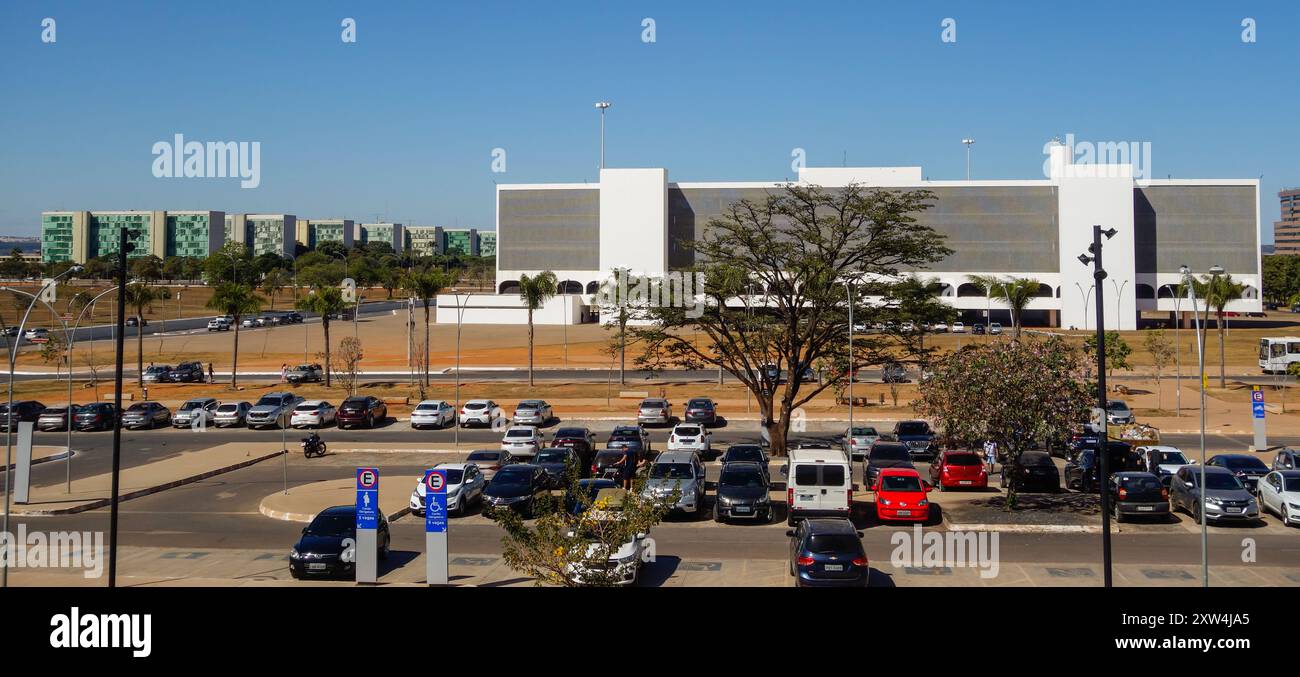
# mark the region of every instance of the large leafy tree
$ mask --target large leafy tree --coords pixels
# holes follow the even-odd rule
[[[435,270],[421,272],[413,271],[404,276],[401,281],[401,286],[409,295],[422,303],[424,312],[423,383],[427,389],[429,383],[430,315],[431,304],[436,298],[438,294],[450,285],[450,281],[445,273]]]
[[[557,294],[557,279],[554,273],[550,271],[544,271],[536,276],[520,275],[520,298],[524,303],[527,309],[528,327],[528,336],[529,386],[534,385],[534,312],[542,307],[548,300]]]
[[[1002,278],[997,276],[973,275],[968,278],[989,296],[1005,305],[1009,308],[1012,319],[1014,337],[1018,340],[1021,335],[1023,312],[1034,297],[1038,295],[1041,283],[1037,279],[1013,277]]]
[[[1225,349],[1224,345],[1226,338],[1225,311],[1227,305],[1242,298],[1245,289],[1244,285],[1233,280],[1231,274],[1209,276],[1193,281],[1194,290],[1197,297],[1205,307],[1215,313],[1217,330],[1219,337],[1220,375],[1220,388],[1226,387],[1225,359]]]
[[[1089,384],[1084,377],[1085,363],[1082,351],[1055,335],[1044,339],[972,344],[938,358],[934,364],[933,375],[921,381],[918,400],[912,403],[918,414],[933,421],[943,437],[945,446],[975,448],[985,440],[994,440],[1006,454],[1002,478],[1017,477],[1022,471],[1019,462],[1021,452],[1037,448],[1041,442],[1062,438],[1074,425],[1087,420],[1092,402]],[[1015,483],[1007,483],[1007,508],[1014,509],[1016,502]]]
[[[260,278],[254,267],[250,250],[245,244],[231,241],[208,257],[202,264],[203,276],[210,285],[217,285],[227,282],[235,282],[253,286]]]
[[[626,360],[629,335],[629,327],[634,320],[643,319],[645,315],[645,306],[627,303],[624,297],[629,289],[635,289],[639,283],[639,278],[626,268],[617,268],[612,271],[611,277],[602,284],[593,300],[593,304],[600,308],[605,328],[613,332],[610,343],[607,347],[607,354],[619,357],[619,383],[626,385]]]
[[[784,454],[792,412],[844,379],[849,369],[840,370],[819,381],[804,381],[804,369],[848,353],[847,316],[851,296],[855,323],[872,323],[884,317],[885,298],[909,270],[925,267],[951,254],[938,231],[916,219],[935,199],[932,192],[875,189],[854,185],[829,191],[816,186],[789,184],[759,200],[745,199],[724,207],[722,214],[707,223],[703,237],[691,244],[697,263],[687,272],[699,275],[686,278],[703,282],[699,289],[654,295],[646,310],[651,323],[631,329],[642,351],[636,362],[649,368],[717,366],[731,373],[755,395],[774,454]],[[854,369],[892,359],[892,351],[911,337],[900,334],[874,334],[856,338],[849,368]],[[766,376],[771,369],[788,370],[788,383],[782,388]],[[694,333],[703,334],[704,342],[694,341]]]
[[[1115,369],[1132,370],[1132,366],[1128,360],[1133,350],[1118,331],[1110,330],[1104,332],[1105,364],[1108,379]],[[1089,334],[1084,341],[1085,352],[1089,355],[1089,366],[1095,360],[1096,350],[1096,334]]]
[[[331,317],[343,312],[348,304],[344,300],[340,289],[333,286],[317,287],[305,297],[296,302],[295,307],[300,310],[317,314],[321,317],[324,342],[324,363],[326,384],[327,388],[332,387],[330,355],[330,329]]]
[[[137,363],[138,371],[137,376],[139,385],[143,385],[143,352],[144,316],[145,312],[152,309],[152,304],[157,301],[170,298],[172,293],[165,287],[157,287],[142,283],[131,283],[126,287],[125,300],[126,305],[135,310],[137,342]]]
[[[1155,368],[1158,409],[1162,409],[1161,377],[1163,370],[1175,356],[1175,346],[1173,342],[1163,329],[1148,330],[1144,336],[1144,346],[1151,358]],[[1176,414],[1181,416],[1181,411]]]
[[[207,304],[208,308],[232,317],[233,331],[232,363],[231,370],[231,388],[237,387],[237,365],[241,317],[259,312],[262,306],[262,301],[248,285],[226,282],[217,286]]]

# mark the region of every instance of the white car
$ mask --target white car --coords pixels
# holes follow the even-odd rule
[[[427,427],[442,428],[452,424],[456,421],[456,413],[454,408],[447,402],[440,400],[425,400],[418,403],[412,411],[410,423],[412,428],[416,429]]]
[[[1279,516],[1285,525],[1300,524],[1300,470],[1273,470],[1258,483],[1258,496],[1262,512],[1272,512]]]
[[[223,318],[214,318],[207,323],[207,331],[227,331],[231,329],[231,325]]]
[[[931,331],[935,333],[946,333],[949,331],[949,327],[946,323],[940,322],[933,325],[932,324]]]
[[[473,425],[491,426],[494,419],[500,416],[499,407],[494,401],[484,399],[468,400],[462,407],[459,415],[458,422],[461,427],[466,427]]]
[[[960,322],[954,322],[951,326],[951,333],[966,333],[966,328],[964,323]]]
[[[711,431],[698,424],[679,424],[671,431],[667,445],[667,451],[693,451],[702,455],[711,450]]]
[[[1168,484],[1169,480],[1182,466],[1194,464],[1194,460],[1189,459],[1178,447],[1160,445],[1138,447],[1135,451],[1146,464],[1147,471],[1156,475],[1163,483]]]
[[[992,335],[1000,335],[1002,332],[1002,325],[997,322],[991,322],[988,327],[988,333]]]
[[[625,586],[634,584],[639,578],[642,563],[648,559],[652,542],[646,532],[636,534],[609,553],[605,565],[591,565],[589,560],[598,558],[604,554],[598,544],[588,541],[585,546],[587,555],[581,562],[567,565],[566,571],[573,580],[579,583],[596,582]],[[604,498],[610,506],[620,505],[622,488],[606,488],[598,491],[594,499],[598,501]],[[593,510],[591,514],[591,520],[599,520],[612,517]],[[600,575],[602,579],[612,573],[611,579],[596,581],[595,576]],[[569,532],[570,537],[576,536],[576,532]]]
[[[319,428],[336,421],[337,412],[334,406],[327,402],[319,400],[310,400],[299,403],[293,410],[290,423],[293,428],[305,428],[310,427]]]
[[[440,463],[433,469],[445,470],[446,482],[447,509],[448,513],[459,516],[464,515],[469,506],[481,502],[483,498],[483,491],[487,483],[485,476],[475,463]],[[416,481],[416,486],[411,495],[409,506],[412,514],[418,517],[424,517],[426,513],[425,497],[426,488],[422,480]]]
[[[515,457],[534,457],[542,444],[542,437],[538,430],[531,426],[512,426],[506,430],[500,449]]]

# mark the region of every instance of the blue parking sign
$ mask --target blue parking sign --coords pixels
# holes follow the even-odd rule
[[[1263,402],[1252,402],[1253,417],[1256,419],[1261,419],[1265,418],[1265,408]]]
[[[427,533],[445,533],[447,529],[447,511],[446,478],[445,470],[427,470],[424,478],[425,494],[425,524]]]
[[[379,470],[375,468],[357,468],[356,497],[356,529],[377,529],[379,521],[379,508],[378,504],[379,486]]]

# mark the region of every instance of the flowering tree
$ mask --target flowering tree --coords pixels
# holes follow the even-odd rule
[[[1036,448],[1044,441],[1061,438],[1075,425],[1088,420],[1091,403],[1089,384],[1082,378],[1085,366],[1081,350],[1052,335],[1048,338],[970,345],[946,355],[934,362],[932,376],[920,382],[920,398],[913,403],[918,415],[930,419],[943,435],[945,446],[973,448],[984,440],[993,440],[1007,453],[1002,473],[1020,473],[1019,458],[1021,452]],[[1008,484],[1007,509],[1014,509],[1016,497],[1015,484]]]

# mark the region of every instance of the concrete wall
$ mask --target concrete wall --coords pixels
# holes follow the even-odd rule
[[[641,274],[661,275],[668,270],[668,223],[667,170],[660,168],[648,169],[602,169],[599,195],[600,213],[600,243],[599,270],[608,271],[618,268],[627,268]]]
[[[463,311],[461,322],[465,324],[506,324],[527,325],[527,309],[517,295],[500,295],[474,294],[457,297],[453,295],[438,295],[437,301],[436,323],[456,325],[458,314],[458,302]],[[541,308],[534,311],[534,325],[579,324],[585,306],[585,296],[557,296],[552,298]]]

